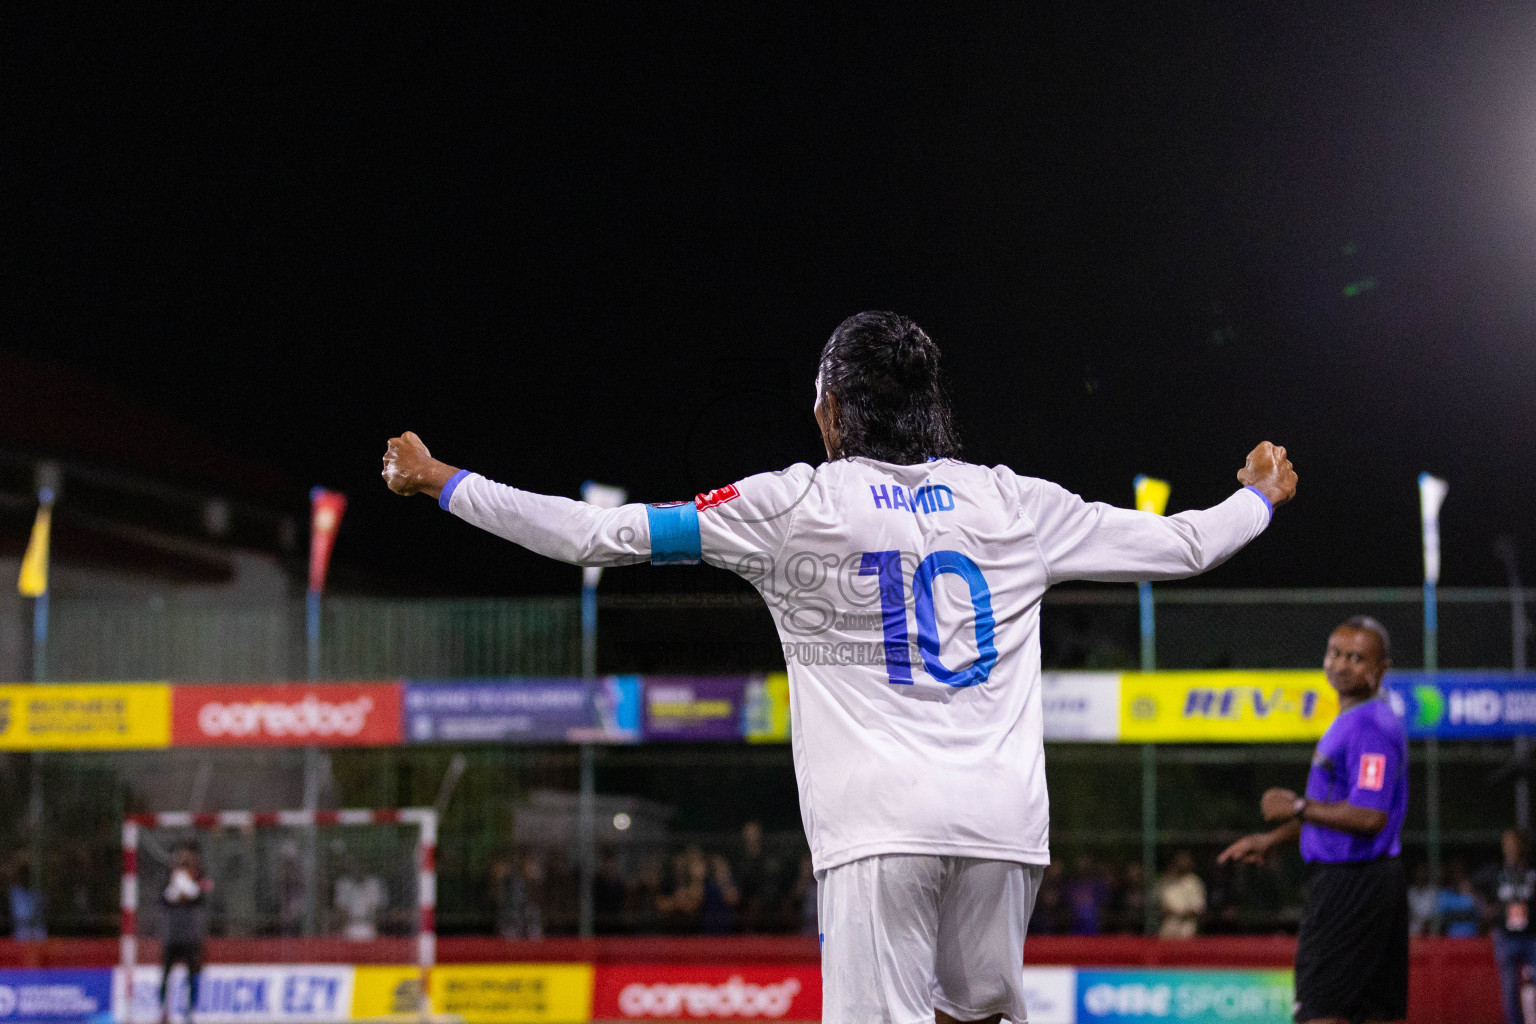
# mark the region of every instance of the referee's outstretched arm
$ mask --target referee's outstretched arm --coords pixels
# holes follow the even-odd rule
[[[1266,821],[1282,821],[1279,826],[1268,832],[1251,834],[1234,842],[1218,856],[1217,863],[1222,864],[1232,861],[1254,864],[1263,863],[1271,852],[1284,844],[1297,842],[1301,833],[1301,824],[1305,822],[1367,838],[1376,836],[1388,823],[1387,812],[1352,805],[1345,801],[1327,802],[1305,799],[1288,789],[1270,788],[1261,798],[1261,808]]]

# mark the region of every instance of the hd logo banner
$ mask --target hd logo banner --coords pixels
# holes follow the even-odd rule
[[[1536,675],[1528,674],[1464,672],[1394,673],[1387,675],[1385,684],[1395,711],[1403,719],[1410,738],[1479,739],[1501,739],[1536,732]]]
[[[1319,738],[1337,714],[1337,695],[1320,671],[1206,671],[1194,672],[1124,673],[1121,678],[1120,709],[1120,741],[1125,742],[1197,742],[1310,741]]]

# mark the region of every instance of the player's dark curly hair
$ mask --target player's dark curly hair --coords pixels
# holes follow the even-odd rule
[[[932,458],[959,458],[960,445],[940,373],[940,350],[927,334],[908,318],[888,311],[867,311],[848,317],[833,333],[822,350],[819,371],[822,389],[837,397],[838,458],[858,456],[908,466]]]

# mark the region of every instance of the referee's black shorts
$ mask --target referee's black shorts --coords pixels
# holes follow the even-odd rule
[[[1354,1022],[1369,1020],[1391,1021],[1406,1018],[1408,989],[1408,914],[1406,876],[1399,858],[1385,858],[1366,862],[1314,865],[1305,911],[1301,921],[1295,964],[1296,1022],[1329,1017],[1342,1017]]]

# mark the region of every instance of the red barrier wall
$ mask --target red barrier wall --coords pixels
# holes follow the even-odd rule
[[[439,962],[549,962],[705,964],[819,964],[817,939],[797,936],[731,937],[620,937],[515,941],[478,937],[442,937],[437,945]],[[1166,941],[1133,936],[1076,937],[1032,936],[1027,942],[1026,962],[1037,965],[1265,968],[1291,966],[1296,940],[1288,937],[1207,937],[1184,941]],[[1415,1024],[1501,1024],[1496,973],[1490,941],[1483,939],[1416,939],[1411,947],[1410,1020]],[[414,940],[396,938],[357,943],[341,939],[211,939],[208,951],[210,962],[413,963],[415,956]],[[39,944],[0,940],[0,967],[108,966],[117,963],[118,945],[116,939],[50,939]],[[144,942],[140,959],[150,963],[159,957],[156,943]]]

